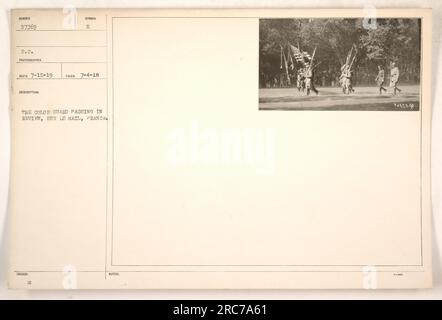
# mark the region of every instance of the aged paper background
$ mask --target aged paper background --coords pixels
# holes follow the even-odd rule
[[[436,34],[436,36],[437,36],[437,35]],[[434,70],[434,69],[433,68],[433,70]],[[437,270],[436,271],[437,273]]]

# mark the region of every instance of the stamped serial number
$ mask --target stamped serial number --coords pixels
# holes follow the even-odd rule
[[[415,108],[415,104],[413,103],[394,103],[395,108],[406,109],[413,109]]]

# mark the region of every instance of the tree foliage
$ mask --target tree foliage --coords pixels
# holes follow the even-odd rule
[[[330,19],[260,19],[260,74],[262,83],[279,76],[282,72],[286,72],[285,67],[281,62],[281,45],[284,49],[286,56],[289,43],[311,54],[316,46],[315,62],[320,62],[315,75],[326,79],[326,86],[339,75],[340,69],[346,58],[348,52],[353,45],[356,49],[355,72],[355,83],[372,83],[377,71],[377,65],[383,65],[388,72],[390,62],[397,62],[401,71],[401,82],[414,82],[419,81],[420,53],[420,19],[377,19],[376,28],[368,29],[363,27],[362,19],[334,18]]]

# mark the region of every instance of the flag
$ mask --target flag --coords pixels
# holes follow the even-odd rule
[[[310,62],[312,58],[311,58],[310,54],[307,53],[309,52],[304,51],[303,53],[304,61],[306,62]]]
[[[289,66],[291,70],[294,70],[294,62],[292,58],[292,56],[290,52],[290,48],[288,48],[288,53],[287,51],[288,57]]]
[[[285,70],[287,78],[287,82],[290,86],[290,79],[288,67],[288,62],[285,55],[283,51],[283,47],[281,45],[281,55],[282,53],[285,69]],[[282,69],[282,65],[281,63],[281,67]]]
[[[341,67],[341,71],[342,70],[346,68],[352,69],[351,68],[355,60],[357,53],[355,46],[353,45],[349,51],[347,55],[345,64]],[[355,49],[355,51],[353,54],[353,50]]]
[[[292,51],[294,57],[297,62],[305,63],[304,62],[304,53],[302,52],[297,48],[292,45],[289,45]]]
[[[292,51],[294,57],[296,61],[302,63],[302,64],[309,63],[311,62],[312,58],[312,57],[308,52],[304,51],[303,52],[298,48],[292,45],[289,45]]]
[[[283,49],[281,45],[280,63],[280,69],[284,68],[283,67]]]
[[[315,48],[310,59],[310,63],[312,64],[313,62],[314,56],[315,58],[316,48],[318,47],[315,47]]]
[[[351,62],[350,61],[352,54],[353,50],[353,46],[352,46],[349,52],[348,52],[345,65],[347,65]]]

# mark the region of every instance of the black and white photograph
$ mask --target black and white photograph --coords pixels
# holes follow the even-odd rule
[[[442,299],[442,143],[442,64],[442,0],[405,1],[332,0],[260,1],[216,1],[161,4],[159,0],[101,1],[96,7],[79,3],[49,4],[43,0],[3,0],[0,4],[1,69],[0,90],[0,300],[53,300],[142,299],[155,301],[142,309],[149,319],[223,319],[234,318],[283,319],[297,311],[289,301],[328,299],[333,300]]]
[[[366,20],[359,18],[322,18],[296,19],[260,19],[259,50],[259,110],[349,110],[382,111],[416,111],[420,110],[421,18],[386,18]]]

